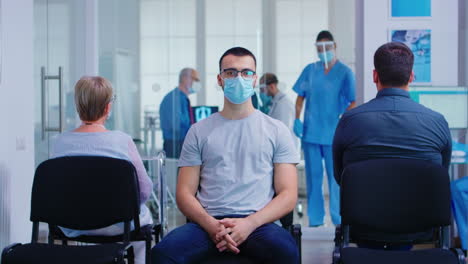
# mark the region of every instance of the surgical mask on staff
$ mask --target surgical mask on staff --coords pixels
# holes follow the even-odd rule
[[[332,51],[325,51],[327,52],[322,52],[318,54],[320,60],[324,63],[329,63],[333,60],[334,56],[334,52]]]
[[[319,59],[325,64],[325,68],[329,68],[330,63],[332,62],[335,57],[334,51],[334,47],[335,43],[332,41],[324,41],[322,42],[318,42],[315,44],[317,48],[318,52]]]
[[[192,84],[192,86],[188,89],[190,94],[193,94],[199,92],[201,89],[201,85],[200,81],[193,81]]]

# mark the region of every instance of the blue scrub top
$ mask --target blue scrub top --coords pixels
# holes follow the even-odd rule
[[[176,88],[166,95],[160,105],[159,116],[160,114],[160,123],[163,135],[163,140],[178,140],[183,141],[191,125],[189,108],[190,104],[189,100],[186,94],[182,92],[179,88]]]
[[[306,101],[304,116],[304,128],[302,140],[309,143],[328,145],[332,144],[334,134],[340,115],[344,112],[351,102],[355,101],[355,76],[351,69],[339,61],[337,61],[328,74],[325,74],[325,68],[323,62],[318,62],[307,65],[294,85],[293,89],[300,97],[305,97]]]

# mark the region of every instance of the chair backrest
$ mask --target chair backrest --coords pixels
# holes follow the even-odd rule
[[[432,228],[450,225],[451,214],[450,207],[450,187],[447,169],[439,165],[427,161],[412,159],[375,159],[354,163],[346,167],[343,173],[341,183],[341,212],[343,224],[373,231],[401,234],[427,231]]]
[[[294,211],[291,211],[291,212],[287,214],[281,218],[280,217],[280,221],[282,225],[282,227],[287,228],[288,228],[293,225],[293,219]]]
[[[33,184],[31,202],[31,222],[43,222],[68,228],[82,230],[96,229],[104,227],[120,222],[128,222],[134,219],[135,229],[139,228],[139,188],[135,168],[129,161],[114,158],[93,156],[69,156],[46,160],[37,167]]]

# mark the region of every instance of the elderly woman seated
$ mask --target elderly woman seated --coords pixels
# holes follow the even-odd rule
[[[87,155],[103,156],[128,160],[135,166],[139,183],[141,207],[140,220],[141,225],[152,224],[152,219],[151,214],[145,204],[150,196],[152,188],[152,183],[146,172],[136,147],[130,136],[122,132],[107,130],[105,124],[111,112],[112,104],[114,98],[113,90],[109,81],[102,77],[82,77],[75,86],[75,102],[77,111],[82,122],[80,126],[72,131],[65,132],[59,135],[54,143],[52,153],[52,157]],[[71,237],[75,237],[81,235],[106,235],[110,236],[123,233],[123,224],[119,223],[105,228],[83,231],[61,228],[65,235]],[[144,263],[144,242],[133,242],[135,251],[135,259],[136,263]]]

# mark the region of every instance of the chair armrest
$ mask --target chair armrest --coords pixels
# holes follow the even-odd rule
[[[343,241],[342,234],[341,224],[337,224],[335,230],[334,244],[335,244],[332,256],[332,264],[337,264],[341,262],[341,253],[342,245]]]
[[[157,223],[159,224],[154,224],[153,227],[152,234],[153,234],[155,239],[155,243],[158,243],[159,241],[161,230],[162,227],[161,224]]]
[[[341,224],[337,224],[339,225],[336,225],[335,232],[334,242],[336,247],[339,247],[342,242],[342,233]]]
[[[21,243],[15,243],[10,245],[9,245],[2,250],[1,260],[2,258],[1,264],[5,264],[7,254],[11,251],[16,247],[22,245]]]
[[[302,263],[302,245],[301,241],[302,235],[301,225],[299,224],[295,224],[291,226],[290,227],[290,232],[297,245],[299,252],[300,263]]]
[[[130,243],[129,243],[125,245],[124,251],[124,258],[125,258],[129,261],[126,263],[130,264],[134,264],[135,255],[134,252],[133,245]]]
[[[302,236],[302,232],[301,225],[299,224],[295,224],[292,226],[292,230],[294,234],[299,236],[300,237]]]

